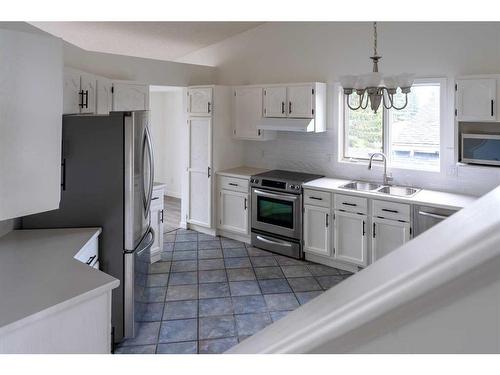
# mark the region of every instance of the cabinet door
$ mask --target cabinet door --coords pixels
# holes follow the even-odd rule
[[[410,239],[410,223],[396,221],[373,217],[372,219],[372,261],[376,261],[405,243]]]
[[[233,232],[243,234],[248,234],[248,207],[249,197],[247,193],[238,192],[222,189],[219,195],[219,228]]]
[[[70,69],[66,68],[64,71],[63,82],[63,114],[75,114],[80,113],[81,105],[82,101],[82,97],[80,93],[80,83],[81,77],[80,72]]]
[[[212,88],[189,88],[187,92],[188,96],[188,113],[192,115],[203,116],[211,116],[212,110]]]
[[[460,121],[495,121],[496,117],[496,79],[468,79],[457,81],[457,119]]]
[[[324,256],[331,256],[331,238],[332,234],[331,227],[331,216],[329,208],[320,207],[305,205],[304,208],[304,252],[307,252]]]
[[[340,211],[335,211],[335,219],[334,244],[335,258],[341,261],[361,266],[367,266],[367,237],[366,233],[367,229],[367,216],[358,214]]]
[[[197,117],[188,120],[189,158],[188,170],[189,180],[188,184],[189,188],[189,198],[188,221],[190,223],[211,228],[212,222],[212,125],[211,118],[207,117]]]
[[[96,110],[96,114],[109,114],[110,111],[112,111],[112,81],[105,78],[99,77],[97,79],[97,87]]]
[[[149,110],[149,87],[146,85],[133,84],[117,83],[113,83],[113,111],[118,111]]]
[[[151,217],[151,225],[155,235],[154,237],[154,241],[151,247],[150,254],[152,258],[161,251],[162,239],[161,241],[162,233],[162,217],[163,215],[161,207],[155,206],[150,209]]]
[[[287,107],[286,109],[287,97],[286,99],[287,92],[286,87],[269,87],[264,89],[264,117],[287,117]]]
[[[95,113],[96,109],[97,79],[94,75],[91,75],[86,73],[82,73],[81,78],[81,88],[83,95],[83,99],[81,113]]]
[[[262,139],[262,130],[257,129],[257,125],[262,116],[262,96],[263,90],[259,87],[243,87],[234,89],[234,125],[235,123],[234,133],[235,137],[241,139]]]
[[[313,118],[313,88],[310,84],[306,86],[293,86],[287,88],[288,104],[288,117],[295,118]]]

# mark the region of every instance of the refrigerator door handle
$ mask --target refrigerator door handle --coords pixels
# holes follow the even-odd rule
[[[149,175],[149,184],[148,189],[146,194],[146,189],[144,189],[144,204],[145,210],[144,214],[146,218],[149,214],[152,199],[154,176],[154,160],[152,143],[150,133],[147,125],[145,128],[145,134],[143,150],[143,155],[147,144],[148,154],[148,159],[150,168]]]

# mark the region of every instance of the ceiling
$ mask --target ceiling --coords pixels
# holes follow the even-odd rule
[[[218,42],[230,37],[261,25],[261,22],[29,22],[33,25],[44,31],[59,37],[70,43],[86,50],[162,60],[175,60],[197,50]]]

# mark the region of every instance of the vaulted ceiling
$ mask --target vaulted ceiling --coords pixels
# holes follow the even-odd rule
[[[192,52],[253,28],[260,26],[260,22],[29,22],[42,30],[59,37],[70,43],[87,50],[92,51],[163,60],[174,60],[182,57]]]

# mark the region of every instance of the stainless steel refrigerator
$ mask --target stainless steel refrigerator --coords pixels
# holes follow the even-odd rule
[[[24,217],[22,221],[22,228],[102,227],[99,252],[100,269],[120,280],[120,287],[113,290],[112,301],[112,322],[115,343],[125,338],[135,336],[136,323],[144,310],[143,295],[150,262],[150,249],[155,235],[150,226],[149,210],[151,202],[154,173],[152,144],[148,124],[148,111],[135,111],[133,112],[115,112],[105,116],[76,115],[63,117],[62,168],[61,195],[60,209]]]

